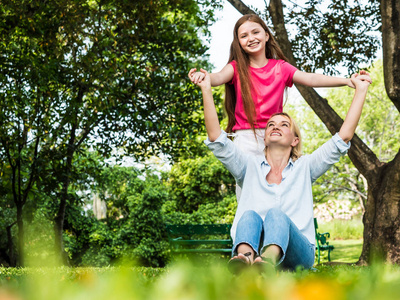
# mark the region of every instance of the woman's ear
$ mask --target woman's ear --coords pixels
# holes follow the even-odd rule
[[[294,137],[294,139],[292,143],[291,144],[292,147],[298,146],[296,145],[298,144],[300,140],[299,137]]]
[[[266,41],[267,43],[269,39],[269,35],[266,31]]]

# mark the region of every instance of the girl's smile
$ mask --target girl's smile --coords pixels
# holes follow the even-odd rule
[[[246,21],[239,27],[238,32],[238,36],[240,45],[245,52],[249,54],[256,54],[259,50],[265,51],[265,45],[268,40],[268,35],[265,31],[260,24],[250,21]]]

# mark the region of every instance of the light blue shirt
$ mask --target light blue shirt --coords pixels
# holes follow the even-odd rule
[[[206,140],[206,145],[231,173],[242,190],[240,199],[232,226],[231,233],[232,239],[235,240],[236,226],[245,210],[254,210],[264,219],[268,210],[274,207],[280,208],[293,222],[312,244],[315,244],[315,232],[313,220],[313,205],[312,184],[346,153],[351,146],[343,141],[337,133],[328,141],[311,154],[302,156],[294,162],[291,158],[282,173],[282,182],[278,184],[268,184],[266,177],[271,168],[264,155],[247,155],[237,148],[231,140],[227,138],[226,132],[222,131],[221,135],[213,142]]]

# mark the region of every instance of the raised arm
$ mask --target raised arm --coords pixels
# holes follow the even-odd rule
[[[370,85],[371,81],[368,74],[367,72],[361,70],[360,74],[353,74],[351,77],[352,84],[355,86],[355,93],[351,104],[344,121],[340,129],[339,135],[347,144],[352,138],[359,121],[364,103],[369,85]],[[369,80],[366,80],[365,77],[369,78]]]
[[[223,84],[227,83],[232,80],[234,74],[234,70],[232,66],[233,65],[227,64],[222,70],[216,73],[213,73],[209,74],[210,78],[211,86],[219,86]],[[197,68],[194,68],[189,71],[188,75],[191,81],[195,84],[197,84],[204,80],[205,76],[203,72],[196,72]]]
[[[354,84],[350,78],[344,78],[328,76],[321,74],[304,72],[297,70],[293,76],[293,82],[296,83],[311,87],[332,87],[347,86],[355,88]],[[360,79],[368,81],[371,83],[371,79],[368,75],[360,73],[359,76],[361,76]]]
[[[204,74],[204,78],[199,82],[195,83],[201,88],[203,97],[204,113],[205,124],[207,132],[208,137],[211,142],[215,141],[219,137],[221,133],[221,129],[213,98],[211,87],[211,79],[209,73],[203,69],[199,71]]]

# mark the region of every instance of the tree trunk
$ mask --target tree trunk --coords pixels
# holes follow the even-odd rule
[[[380,168],[380,172],[372,182],[368,181],[368,195],[366,211],[363,217],[364,229],[364,240],[362,253],[360,258],[358,264],[365,265],[377,259],[382,259],[385,261],[398,264],[400,263],[400,177],[400,153],[398,153],[394,160]]]
[[[399,111],[400,111],[400,33],[400,1],[396,0],[381,0],[380,11],[381,9],[382,27],[383,60],[384,72],[384,78],[386,91],[389,97]]]
[[[356,134],[351,141],[352,145],[349,151],[349,156],[356,167],[368,182],[368,196],[365,207],[366,211],[363,217],[364,227],[364,239],[363,250],[358,264],[368,264],[377,256],[389,262],[400,264],[400,151],[390,163],[382,163],[361,139]],[[382,35],[387,37],[383,39],[383,47],[386,54],[386,63],[384,59],[386,89],[392,94],[390,98],[399,110],[400,104],[400,42],[400,36],[398,35],[400,18],[400,2],[392,0],[382,0],[381,5],[383,24],[383,31],[388,30]],[[296,85],[302,96],[326,126],[332,134],[339,131],[343,121],[329,105],[327,101],[318,95],[314,89],[308,87]],[[292,65],[297,66],[291,47],[285,27],[283,9],[281,0],[271,0],[268,9],[275,29],[277,41]],[[236,10],[247,14],[247,10],[240,11],[241,6],[235,6]],[[231,1],[232,5],[241,0]]]
[[[11,231],[12,227],[18,222],[15,222],[6,227],[7,237],[7,243],[8,253],[9,263],[10,267],[16,267],[16,260],[14,251],[14,247],[12,237]]]
[[[23,207],[21,203],[17,203],[17,220],[18,234],[18,238],[17,247],[18,251],[17,266],[23,267],[24,265],[24,225],[22,213],[23,209]]]

